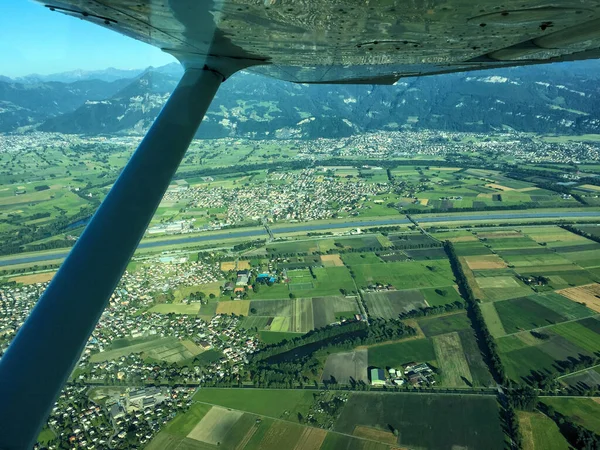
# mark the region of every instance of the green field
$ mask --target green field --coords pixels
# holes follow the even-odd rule
[[[388,319],[397,318],[399,314],[426,307],[425,299],[422,293],[417,290],[403,290],[399,291],[367,292],[363,294],[366,303],[370,314],[374,317]]]
[[[243,319],[242,326],[247,329],[255,327],[259,330],[274,332],[295,333],[305,333],[315,328],[319,328],[335,322],[341,318],[353,318],[358,309],[356,300],[351,297],[330,296],[326,297],[301,298],[274,300],[252,300],[249,307],[250,315]],[[265,334],[265,339],[269,339],[269,335]],[[270,337],[275,339],[274,335]]]
[[[360,287],[366,287],[372,284],[391,284],[397,289],[409,289],[447,286],[454,283],[454,278],[449,264],[447,260],[434,260],[432,261],[398,262],[389,262],[385,264],[367,264],[352,266],[352,270],[355,274],[356,278],[356,284]]]
[[[325,297],[316,297],[312,299],[312,303],[314,322],[314,327],[319,328],[337,322],[336,316],[340,314],[346,315],[352,311],[358,313],[358,307],[356,299],[352,297],[348,298],[340,296],[329,296]]]
[[[419,319],[418,322],[426,337],[458,331],[466,329],[470,329],[471,325],[466,313],[464,312],[450,314],[441,316]]]
[[[571,322],[558,325],[552,328],[552,330],[570,341],[581,348],[591,353],[595,353],[600,351],[600,335],[591,329],[578,322]]]
[[[372,441],[366,441],[343,434],[332,433],[328,433],[320,449],[321,450],[386,450],[390,449],[390,446],[385,444]]]
[[[352,434],[357,425],[366,426],[388,431],[391,427],[398,430],[398,443],[400,447],[436,449],[463,448],[470,448],[491,450],[504,448],[504,438],[500,424],[498,407],[494,397],[399,394],[353,393],[334,427],[335,431]]]
[[[568,417],[575,422],[600,435],[600,403],[591,398],[545,398],[541,400],[544,404],[552,406],[558,412]]]
[[[519,421],[521,433],[523,437],[523,450],[568,450],[570,446],[564,437],[560,432],[555,422],[548,417],[540,413],[534,413],[519,411],[517,414]]]
[[[537,267],[541,266],[562,265],[568,265],[573,263],[570,260],[556,253],[542,248],[542,251],[535,254],[527,254],[527,249],[521,249],[515,250],[522,253],[511,255],[507,255],[507,252],[500,252],[500,256],[509,264],[515,267],[526,267],[533,266]]]
[[[472,377],[472,384],[475,386],[481,386],[486,387],[491,386],[494,384],[487,365],[484,361],[482,355],[481,350],[472,329],[466,329],[458,332],[463,352],[468,364],[470,373]]]
[[[279,418],[287,412],[287,415],[294,416],[299,412],[304,412],[313,400],[313,392],[309,391],[254,389],[235,389],[201,388],[194,396],[194,400],[210,404],[219,405],[228,408],[236,409],[262,415]]]
[[[290,271],[291,284],[278,283],[271,286],[261,286],[260,291],[256,293],[249,292],[250,298],[258,300],[265,299],[280,299],[289,298],[290,291],[299,297],[313,297],[335,295],[339,295],[342,289],[348,291],[355,290],[353,281],[347,268],[342,266],[338,267],[317,267],[313,269],[316,279],[311,276],[297,277],[294,280],[293,273],[295,271]]]
[[[321,429],[304,426],[284,420],[278,420],[249,413],[230,409],[225,409],[201,403],[195,403],[188,411],[179,415],[164,428],[152,441],[146,448],[152,450],[215,450],[221,448],[228,450],[277,450],[290,448],[309,449],[318,449],[328,433]],[[384,445],[381,450],[388,449]]]
[[[302,336],[304,333],[283,332],[267,331],[260,331],[259,336],[260,340],[266,344],[273,344],[278,343],[284,340],[290,340],[296,337]]]
[[[546,339],[538,339],[528,332],[524,332],[509,336],[505,336],[497,339],[498,350],[507,374],[511,378],[516,381],[523,381],[523,377],[528,377],[532,371],[536,371],[547,374],[557,373],[557,366],[556,361],[562,361],[571,358],[577,358],[582,354],[592,355],[594,348],[598,348],[600,336],[579,322],[566,323],[536,330],[536,332],[546,335]]]
[[[462,302],[464,301],[454,287],[449,285],[450,286],[443,286],[436,288],[427,288],[419,289],[424,296],[429,306],[442,306],[447,304],[451,304],[457,301]]]
[[[363,253],[352,253],[342,254],[341,258],[346,266],[351,266],[365,264],[373,264],[384,263],[381,259],[373,253],[369,252]]]
[[[403,342],[374,346],[368,349],[368,365],[383,368],[399,368],[405,364],[412,362],[435,362],[436,356],[431,339],[419,339]]]
[[[158,304],[152,307],[148,312],[154,312],[163,314],[167,314],[171,313],[178,314],[197,315],[200,310],[200,303],[193,303],[188,305],[186,304]]]
[[[200,403],[195,403],[183,414],[179,414],[165,426],[164,430],[170,434],[185,437],[207,413],[213,406]]]
[[[434,336],[432,340],[442,379],[443,385],[456,387],[469,386],[473,384],[472,376],[462,346],[460,337],[457,332],[454,332],[445,334]]]
[[[140,343],[122,347],[94,354],[90,358],[90,362],[97,362],[113,360],[125,356],[132,354],[139,354],[159,360],[170,362],[179,362],[197,355],[202,351],[200,349],[194,353],[190,352],[176,337],[166,337],[164,338],[157,338]]]
[[[54,433],[50,428],[44,427],[38,436],[37,442],[41,443],[45,445],[46,444],[50,441],[56,438],[56,436]]]
[[[531,329],[558,323],[568,320],[565,317],[546,307],[542,304],[526,298],[519,298],[519,299],[500,301],[494,303],[497,312],[502,322],[504,330],[508,333]]]
[[[576,302],[570,300],[558,294],[551,292],[543,294],[531,296],[528,298],[554,311],[562,316],[567,320],[579,319],[591,316],[596,314],[594,311]]]
[[[489,332],[495,338],[497,338],[505,335],[506,331],[499,316],[495,306],[496,303],[483,303],[479,306]]]

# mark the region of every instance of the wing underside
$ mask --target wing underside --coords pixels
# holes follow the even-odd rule
[[[194,67],[210,62],[217,66],[243,67],[275,78],[304,83],[348,83],[353,82],[391,84],[402,77],[559,61],[595,58],[600,57],[600,0],[561,1],[557,2],[533,1],[397,0],[368,1],[229,0],[218,1],[172,0],[61,0],[44,3],[49,9],[84,19],[153,45],[177,57],[185,66]]]

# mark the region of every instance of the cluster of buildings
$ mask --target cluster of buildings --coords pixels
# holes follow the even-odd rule
[[[180,234],[189,233],[197,231],[194,226],[195,219],[183,219],[181,220],[171,221],[166,223],[162,223],[149,227],[147,231],[147,235],[168,234]]]
[[[66,443],[70,448],[95,449],[122,448],[126,446],[138,446],[147,444],[164,424],[173,418],[178,412],[186,409],[191,403],[194,388],[177,387],[145,388],[141,390],[129,389],[106,389],[110,393],[106,395],[90,395],[89,387],[70,384],[65,387],[51,412],[47,425],[44,445],[36,444],[35,448],[47,448],[51,450],[63,448]]]
[[[216,315],[208,324],[190,316],[180,316],[179,321],[194,323],[200,321],[202,325],[196,327],[193,334],[186,337],[205,351],[210,350],[216,350],[223,356],[210,362],[200,364],[184,365],[172,364],[167,360],[157,361],[144,359],[141,354],[135,353],[106,361],[90,362],[89,355],[87,351],[91,346],[86,347],[86,354],[79,363],[77,370],[79,374],[76,379],[77,382],[96,384],[101,383],[118,385],[123,383],[128,384],[134,383],[140,385],[160,383],[191,385],[196,385],[204,381],[238,373],[241,366],[247,362],[247,356],[258,348],[258,341],[239,326],[240,318],[224,315]]]
[[[29,314],[35,303],[45,289],[46,283],[19,286],[8,286],[0,287],[0,356],[4,352]]]
[[[266,181],[254,182],[250,185],[229,188],[205,186],[192,187],[188,189],[177,188],[166,193],[163,200],[167,202],[186,203],[183,213],[190,209],[225,210],[217,217],[212,217],[208,223],[199,227],[194,227],[194,231],[216,229],[249,221],[256,221],[264,218],[271,222],[286,220],[295,221],[306,221],[331,218],[340,213],[360,211],[370,196],[388,193],[390,189],[389,183],[374,183],[362,181],[344,181],[332,174],[325,176],[311,168],[298,171],[286,172],[273,172],[267,175]],[[167,232],[185,232],[190,230],[193,225],[179,221],[155,226],[148,231],[152,233]]]
[[[163,255],[147,261],[139,270],[125,273],[113,297],[116,301],[127,302],[134,300],[146,300],[152,303],[152,293],[172,291],[181,286],[187,286],[207,284],[220,280],[222,276],[219,263],[205,259],[197,261],[187,261],[186,255],[174,254],[172,255]]]
[[[217,315],[209,323],[194,315],[164,314],[149,311],[157,294],[166,296],[177,287],[208,283],[222,278],[218,264],[206,262],[162,263],[157,259],[148,261],[135,272],[126,272],[114,293],[94,332],[89,340],[75,369],[72,382],[66,386],[52,413],[48,426],[56,439],[56,444],[46,443],[51,448],[58,448],[57,444],[66,442],[76,448],[120,448],[125,445],[143,445],[149,442],[162,426],[187,404],[192,391],[187,386],[195,387],[205,380],[234,375],[247,360],[247,355],[258,348],[257,340],[240,327],[240,318]],[[169,357],[148,359],[144,353],[131,353],[104,359],[93,357],[108,351],[116,339],[164,340],[176,338],[175,342],[190,342],[203,352],[212,351],[211,358],[201,363],[175,365]],[[0,292],[0,358],[46,286],[47,282],[28,285],[4,285]],[[111,399],[96,403],[93,397],[89,397],[90,387],[99,386],[133,386]],[[168,385],[168,388],[155,388],[154,385]]]
[[[372,292],[391,291],[395,291],[396,289],[393,285],[389,284],[376,283],[374,284],[369,284],[365,290],[367,292]]]
[[[386,371],[379,368],[371,368],[369,375],[372,386],[401,386],[408,382],[411,386],[431,385],[436,383],[434,370],[426,363],[409,363],[400,368],[389,368],[386,376]]]
[[[420,129],[412,130],[365,133],[344,138],[328,139],[319,139],[302,142],[299,149],[298,158],[319,159],[329,157],[333,154],[337,156],[388,159],[394,157],[412,157],[416,155],[427,155],[433,159],[447,155],[468,152],[495,154],[511,158],[516,162],[536,163],[541,162],[549,162],[566,163],[600,159],[600,144],[592,142],[548,142],[541,140],[534,140],[528,135],[513,131],[505,131],[494,135],[466,132],[452,132],[437,130]]]

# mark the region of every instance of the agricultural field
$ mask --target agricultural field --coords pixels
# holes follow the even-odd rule
[[[416,339],[402,342],[392,343],[373,346],[368,349],[368,365],[385,369],[392,368],[397,369],[410,362],[428,362],[437,365],[434,347],[431,339]]]
[[[592,317],[539,328],[531,331],[525,331],[501,337],[496,340],[499,353],[508,376],[516,381],[527,381],[529,376],[535,371],[548,374],[557,373],[557,361],[563,361],[572,358],[577,358],[581,355],[593,356],[596,352],[600,351],[600,322],[597,318]],[[533,333],[544,336],[543,338],[537,337]]]
[[[519,249],[508,251],[499,251],[499,255],[504,259],[509,266],[517,268],[548,266],[567,266],[573,270],[577,269],[572,260],[568,259],[562,255],[545,248],[541,247],[539,248],[531,248]]]
[[[248,412],[275,418],[282,418],[295,417],[298,412],[304,414],[313,401],[314,391],[291,390],[257,389],[236,389],[202,388],[194,395],[194,400],[200,402]]]
[[[540,327],[555,324],[567,320],[567,318],[547,307],[540,301],[535,301],[527,297],[510,300],[500,301],[494,303],[495,308],[502,322],[504,330],[509,334],[515,332],[532,329]]]
[[[465,313],[426,319],[424,332],[428,338],[414,339],[393,343],[370,346],[368,350],[368,365],[385,369],[393,368],[397,369],[410,362],[426,362],[441,370],[441,385],[454,387],[475,386],[489,386],[493,380],[483,359],[478,345]]]
[[[552,331],[558,334],[576,345],[586,351],[593,354],[600,351],[600,321],[596,317],[575,322],[560,324],[552,328]]]
[[[575,302],[580,303],[593,310],[600,313],[600,284],[596,283],[592,284],[577,287],[558,290],[557,293]]]
[[[165,431],[171,434],[185,437],[194,429],[197,423],[201,421],[213,406],[200,403],[194,403],[186,413],[178,415],[165,426]]]
[[[541,401],[545,404],[553,407],[559,413],[568,417],[575,422],[600,435],[600,403],[597,398],[543,398]]]
[[[499,316],[494,303],[481,303],[480,308],[481,312],[484,319],[487,327],[491,335],[496,338],[506,335],[506,331]]]
[[[368,375],[368,350],[364,349],[350,352],[335,353],[328,355],[322,374],[321,381],[326,382],[335,382],[344,384],[348,384],[355,381],[357,382],[361,381],[367,383],[369,382]]]
[[[266,344],[275,344],[280,342],[284,340],[290,340],[303,335],[304,333],[283,332],[269,331],[259,331],[259,339]]]
[[[444,334],[435,336],[432,340],[442,379],[443,386],[473,386],[472,378],[462,345],[460,337],[457,332]]]
[[[507,267],[506,263],[503,259],[496,255],[478,255],[474,256],[468,256],[464,258],[468,266],[472,270],[495,269],[501,269]]]
[[[350,311],[358,313],[358,305],[356,299],[353,297],[348,298],[339,296],[331,296],[329,297],[316,297],[312,299],[314,323],[314,328],[319,328],[328,325],[337,321],[335,316],[341,313]]]
[[[222,448],[228,450],[252,450],[294,448],[298,450],[319,450],[328,433],[326,430],[304,426],[284,420],[279,420],[242,411],[203,403],[194,403],[186,413],[178,416],[161,431],[146,448],[159,450],[205,450]],[[175,423],[179,417],[184,417],[186,421],[184,428]],[[202,414],[197,414],[194,410],[202,409]]]
[[[423,295],[428,306],[442,306],[447,304],[451,304],[456,302],[465,303],[458,292],[456,285],[452,286],[444,286],[437,288],[424,288],[419,290]]]
[[[367,235],[363,235],[354,237],[342,237],[334,239],[334,245],[336,248],[347,249],[362,250],[366,250],[370,249],[373,250],[382,248],[381,242],[378,238],[379,235],[365,234]]]
[[[442,334],[449,333],[466,329],[470,329],[471,324],[465,312],[459,312],[450,314],[419,319],[418,322],[426,337],[430,337]]]
[[[246,328],[257,328],[258,330],[297,333],[305,333],[313,329],[337,322],[340,317],[353,318],[358,311],[358,304],[354,297],[331,296],[327,297],[299,298],[276,300],[253,300],[249,302],[248,316],[243,319],[242,326]],[[240,303],[240,301],[227,302],[230,303]]]
[[[523,450],[568,450],[570,446],[564,437],[560,432],[556,424],[553,420],[539,412],[532,412],[518,411],[517,414],[519,421],[520,430],[523,437]]]
[[[372,252],[367,252],[363,253],[352,253],[342,254],[341,258],[344,264],[349,267],[356,265],[367,264],[373,264],[384,263],[381,259]]]
[[[166,337],[164,338],[156,338],[137,344],[130,345],[94,354],[90,358],[90,362],[97,362],[114,360],[118,358],[132,354],[142,354],[142,356],[173,363],[183,361],[201,353],[202,349],[196,346],[190,341],[180,341],[174,337]]]
[[[394,291],[368,292],[363,294],[366,303],[371,316],[378,318],[388,319],[397,318],[399,314],[421,308],[426,307],[425,298],[422,293],[417,290],[404,290],[402,291]]]
[[[459,448],[492,449],[504,449],[503,435],[499,420],[498,406],[494,397],[399,394],[353,393],[334,426],[335,431],[354,435],[357,427],[367,427],[377,430],[388,432],[392,429],[398,430],[397,446],[402,447],[436,449]],[[388,439],[387,432],[382,439]]]
[[[320,258],[324,267],[336,267],[343,266],[344,264],[339,254],[332,254],[328,255],[321,255]]]
[[[239,316],[247,316],[249,312],[250,305],[250,301],[246,300],[235,300],[233,301],[219,301],[216,310],[216,314],[233,314]]]
[[[514,275],[499,274],[498,276],[484,276],[494,274],[486,274],[478,273],[474,279],[475,285],[479,290],[481,299],[485,301],[495,301],[508,299],[522,296],[526,296],[532,293],[531,288],[527,286]]]
[[[581,230],[594,236],[600,237],[600,226],[596,225],[578,225],[577,228]],[[584,239],[586,238],[581,238]]]
[[[26,285],[30,284],[43,283],[50,281],[53,277],[56,272],[52,271],[50,272],[44,272],[28,275],[24,275],[11,278],[7,281],[12,281]]]
[[[434,260],[430,261],[398,262],[389,262],[385,264],[368,264],[352,266],[352,270],[355,274],[355,280],[358,287],[364,288],[377,283],[386,285],[390,284],[397,289],[408,289],[438,287],[446,286],[454,284],[454,278],[449,264],[447,260]]]
[[[298,297],[313,297],[339,295],[342,291],[351,291],[355,289],[353,281],[347,268],[343,266],[333,266],[329,267],[316,267],[312,269],[314,278],[307,269],[296,269],[287,271],[289,283],[277,283],[271,286],[261,285],[258,294],[248,290],[248,297],[253,300],[265,300],[289,298],[290,292]]]
[[[600,366],[596,366],[596,367],[574,373],[566,376],[562,376],[559,380],[563,385],[576,388],[583,392],[600,387]]]
[[[494,302],[522,297],[531,297],[534,292],[542,292],[572,288],[576,286],[593,284],[598,275],[592,272],[600,262],[597,249],[600,248],[596,243],[556,226],[540,226],[515,228],[509,227],[494,231],[480,230],[475,233],[480,242],[460,241],[454,245],[466,275],[476,297],[486,302],[490,301]],[[553,307],[546,305],[569,320],[580,316],[573,317],[566,311],[567,307],[555,298],[548,298],[546,303],[553,303]],[[541,286],[527,286],[523,280],[540,276],[546,277],[547,285]],[[507,308],[509,303],[495,308]],[[493,314],[491,307],[487,314]],[[553,320],[552,316],[546,319]]]
[[[435,247],[433,248],[404,250],[404,253],[412,259],[419,261],[432,260],[439,259],[443,259],[447,258],[447,256],[444,249],[440,247]]]
[[[188,438],[214,445],[220,445],[225,439],[241,417],[243,413],[239,411],[235,411],[216,406],[213,406],[188,434]]]
[[[431,339],[438,363],[438,367],[446,366],[446,371],[450,385],[455,386],[473,385],[478,386],[489,386],[492,380],[487,367],[483,360],[471,323],[465,311],[451,314],[418,319],[418,324],[425,336]],[[442,369],[442,384],[445,383]],[[441,358],[442,354],[446,354],[445,358]],[[464,366],[465,360],[468,366]]]
[[[389,234],[388,237],[393,246],[399,249],[419,249],[425,247],[429,247],[437,244],[437,242],[430,237],[419,233],[396,233],[392,234]]]
[[[196,315],[199,313],[200,307],[200,303],[182,304],[158,304],[152,307],[148,312],[154,312],[162,314],[168,314],[173,313],[173,314]]]

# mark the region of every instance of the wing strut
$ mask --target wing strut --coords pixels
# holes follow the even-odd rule
[[[202,69],[188,69],[105,199],[0,361],[0,449],[24,449],[32,447],[57,398],[73,369],[163,196],[213,98],[224,77],[219,73],[206,67]]]

